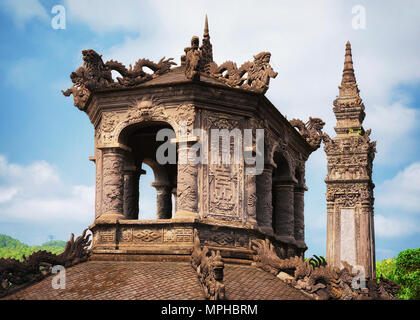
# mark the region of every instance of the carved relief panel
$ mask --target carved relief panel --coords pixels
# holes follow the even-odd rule
[[[244,205],[244,177],[243,146],[242,141],[236,142],[233,134],[230,139],[230,143],[224,144],[231,150],[223,150],[222,137],[218,142],[214,140],[215,143],[219,143],[218,147],[219,151],[219,164],[214,164],[212,157],[218,156],[211,152],[215,146],[212,146],[212,129],[226,129],[231,133],[235,130],[243,136],[243,119],[239,117],[204,111],[201,114],[201,121],[202,127],[208,136],[208,148],[209,159],[208,164],[203,165],[201,171],[201,184],[202,196],[201,209],[205,216],[217,219],[226,220],[242,220]],[[236,143],[240,144],[241,159],[240,163],[235,163],[234,151]],[[224,151],[230,154],[230,164],[223,164],[222,153]]]

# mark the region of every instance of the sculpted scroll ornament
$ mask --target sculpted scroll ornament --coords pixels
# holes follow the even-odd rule
[[[73,95],[75,106],[84,112],[88,106],[86,104],[92,92],[99,90],[110,88],[135,86],[150,80],[170,71],[170,69],[175,63],[171,61],[173,58],[165,60],[164,56],[157,64],[147,59],[139,59],[134,66],[127,69],[124,65],[119,62],[111,60],[104,63],[101,56],[93,50],[82,50],[83,60],[83,66],[79,67],[76,71],[71,73],[70,77],[73,83],[73,87],[61,92],[66,96]],[[116,82],[112,79],[112,75],[111,71],[116,71],[123,77],[118,77]],[[149,74],[143,71],[143,67],[147,67],[153,71],[153,74]]]
[[[269,63],[272,55],[268,52],[262,52],[254,56],[254,62],[246,62],[239,67],[232,61],[228,61],[218,66],[215,62],[211,62],[205,66],[206,71],[210,76],[221,80],[230,87],[242,88],[260,93],[264,93],[268,90],[270,78],[275,78],[278,73],[273,70]]]
[[[304,123],[301,119],[296,119],[290,120],[290,124],[294,127],[298,129],[299,132],[312,148],[314,150],[318,149],[323,139],[324,134],[322,130],[325,124],[320,118],[312,118],[310,117],[308,122]]]
[[[23,256],[23,261],[19,261],[11,258],[0,258],[0,298],[9,294],[32,283],[39,281],[50,275],[52,271],[53,266],[58,265],[69,267],[87,261],[90,255],[89,247],[91,243],[90,234],[87,234],[88,229],[85,229],[82,234],[74,240],[74,235],[72,234],[70,239],[66,244],[64,251],[58,255],[42,250],[37,251],[33,253],[28,257]]]
[[[206,299],[213,300],[225,300],[225,286],[223,282],[223,274],[224,264],[219,251],[209,251],[208,247],[204,246],[202,250],[200,242],[196,228],[194,231],[194,245],[191,257],[191,264],[193,268],[197,273],[198,278]]]
[[[337,300],[384,299],[398,299],[396,296],[399,286],[391,281],[381,278],[377,281],[376,277],[372,279],[367,279],[367,290],[355,289],[352,283],[357,274],[352,272],[353,266],[344,261],[344,268],[340,269],[325,264],[321,265],[311,265],[310,261],[306,261],[302,258],[296,256],[286,259],[281,259],[275,251],[273,246],[268,239],[264,240],[252,240],[252,248],[254,252],[253,258],[259,268],[278,276],[281,272],[289,274],[285,281],[297,289],[304,291],[315,299],[322,300],[332,299]]]

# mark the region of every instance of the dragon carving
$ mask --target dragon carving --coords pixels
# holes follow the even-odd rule
[[[320,118],[313,118],[309,117],[309,121],[305,123],[299,119],[293,119],[289,121],[292,126],[297,129],[301,135],[308,143],[314,151],[319,148],[322,140],[325,139],[324,136],[325,135],[322,130],[325,124]]]
[[[51,274],[51,270],[54,265],[61,265],[67,268],[77,264],[88,260],[90,253],[88,249],[91,243],[90,234],[86,236],[87,229],[85,229],[82,234],[74,240],[74,234],[71,235],[71,239],[67,243],[65,249],[61,254],[57,255],[44,250],[35,252],[28,257],[23,256],[23,261],[9,258],[0,258],[0,297],[3,297],[27,285],[41,280]]]
[[[205,246],[201,249],[199,237],[196,228],[194,231],[194,245],[191,257],[191,262],[192,266],[197,273],[198,278],[206,299],[213,300],[225,300],[225,286],[223,283],[223,273],[224,265],[219,251],[215,252],[212,250],[209,256],[209,249]]]
[[[271,52],[262,52],[254,56],[254,62],[246,62],[239,67],[232,61],[228,61],[218,66],[215,62],[211,62],[205,66],[205,71],[211,76],[221,80],[226,84],[231,87],[241,88],[261,93],[264,93],[268,90],[270,78],[275,78],[278,73],[273,70],[269,63],[271,58]]]
[[[128,70],[122,63],[112,60],[104,63],[101,56],[93,50],[82,50],[83,62],[83,66],[79,67],[76,71],[71,73],[70,77],[73,83],[73,87],[61,92],[66,96],[73,95],[75,105],[81,110],[86,110],[86,105],[91,93],[95,91],[108,88],[125,87],[135,86],[155,78],[169,71],[174,63],[172,58],[166,59],[163,57],[157,64],[147,59],[139,59],[132,68],[131,64]],[[117,72],[123,77],[117,77],[117,83],[112,79],[112,70]],[[153,74],[146,73],[142,68],[149,67],[153,72]]]
[[[341,269],[330,267],[321,259],[315,265],[310,258],[307,262],[302,258],[297,256],[286,259],[280,259],[276,253],[274,247],[267,238],[266,240],[257,239],[252,241],[252,247],[254,251],[254,260],[257,266],[264,270],[278,276],[279,272],[284,272],[292,276],[286,281],[296,288],[302,290],[307,294],[316,299],[358,300],[363,299],[397,299],[395,295],[399,288],[397,284],[381,277],[378,282],[374,279],[368,279],[366,285],[366,289],[354,289],[353,282],[358,275],[351,272],[352,266],[345,262],[343,264],[345,268]]]

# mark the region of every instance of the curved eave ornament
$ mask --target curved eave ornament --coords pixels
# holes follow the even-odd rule
[[[73,87],[61,92],[66,96],[73,95],[74,101],[74,105],[83,111],[87,109],[87,103],[91,94],[97,90],[112,88],[132,87],[153,79],[160,75],[164,74],[170,71],[172,65],[176,65],[173,61],[173,57],[166,60],[164,56],[157,64],[147,59],[139,59],[132,68],[131,64],[128,70],[121,62],[111,60],[104,63],[101,55],[91,49],[82,51],[83,59],[83,66],[79,67],[76,71],[71,73],[70,77],[73,83]],[[117,78],[117,83],[112,79],[112,70],[117,72],[122,76]],[[146,66],[153,71],[153,74],[147,73],[142,69]]]
[[[309,120],[305,123],[299,119],[293,119],[289,121],[292,126],[298,130],[301,135],[310,146],[313,151],[317,150],[320,146],[321,142],[327,138],[326,134],[322,130],[325,124],[322,119],[309,117]]]
[[[74,85],[62,93],[66,96],[73,95],[75,106],[85,112],[91,94],[96,91],[111,88],[121,88],[134,87],[169,72],[175,63],[172,58],[167,59],[163,57],[159,62],[155,63],[147,59],[139,59],[133,67],[126,68],[123,64],[117,61],[111,60],[104,63],[101,55],[91,49],[82,51],[83,59],[83,65],[69,75]],[[229,87],[238,88],[263,94],[268,90],[270,79],[276,77],[278,73],[273,70],[269,63],[271,56],[270,52],[262,52],[254,56],[254,62],[245,62],[238,68],[235,62],[229,61],[225,62],[219,66],[213,61],[212,47],[208,30],[207,16],[201,47],[198,36],[194,36],[191,41],[191,46],[184,49],[185,55],[181,56],[181,66],[184,70],[185,77],[192,81],[200,81],[200,75],[202,74],[220,81]],[[112,70],[117,72],[121,75],[115,82],[112,77]],[[150,68],[154,73],[147,73],[143,70],[144,66]]]

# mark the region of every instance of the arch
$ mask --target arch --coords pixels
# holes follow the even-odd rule
[[[117,126],[115,130],[117,133],[116,142],[124,145],[128,145],[128,139],[131,135],[137,133],[135,132],[143,130],[147,131],[147,128],[159,128],[163,129],[165,128],[172,129],[176,137],[177,132],[171,123],[167,121],[161,120],[153,120],[149,119],[145,120],[142,120],[131,123],[125,125],[120,128]]]
[[[161,106],[157,106],[153,105],[151,101],[142,101],[138,102],[128,110],[120,120],[113,130],[112,136],[113,140],[112,143],[119,143],[124,136],[124,132],[129,131],[133,127],[139,127],[146,126],[150,123],[160,123],[169,125],[174,131],[176,137],[178,137],[179,125],[176,120],[172,117],[168,115],[165,108]]]
[[[287,162],[287,169],[289,173],[290,177],[293,177],[292,173],[294,172],[294,162],[288,150],[287,149],[287,145],[283,142],[280,143],[276,142],[271,147],[271,149],[269,149],[268,158],[268,163],[272,164],[275,168],[277,166],[276,159],[280,157],[284,158],[285,162],[286,164]]]
[[[277,145],[273,150],[272,159],[274,166],[272,174],[272,204],[273,208],[272,219],[272,226],[276,235],[280,237],[285,241],[290,242],[294,242],[294,190],[297,183],[295,176],[295,172],[291,156],[287,151],[285,145]]]
[[[136,196],[139,199],[138,191],[145,188],[138,173],[143,174],[146,172],[142,169],[143,164],[148,166],[153,172],[154,181],[150,185],[156,189],[156,219],[170,219],[172,216],[172,188],[176,189],[177,163],[170,163],[162,164],[157,161],[157,151],[160,145],[166,141],[156,141],[156,136],[160,129],[173,129],[169,123],[161,120],[157,121],[146,120],[144,121],[131,123],[123,127],[118,136],[118,143],[126,146],[125,157],[126,175],[128,181],[133,175],[137,181],[137,186],[133,187],[134,183],[128,183],[125,190],[131,197],[126,197],[131,201],[126,204],[126,212],[132,212],[133,202]],[[137,212],[141,212],[142,204],[140,200],[138,204]],[[132,214],[128,216],[136,216]]]

